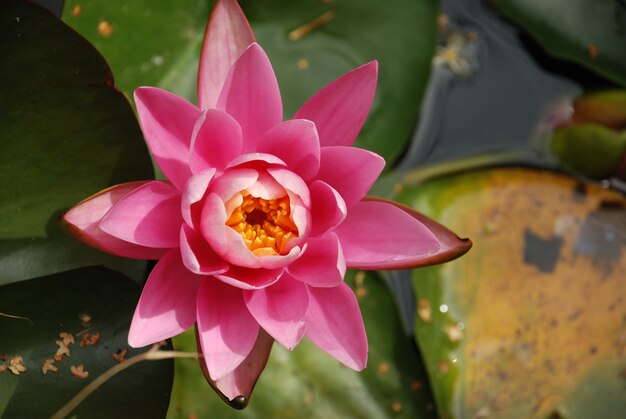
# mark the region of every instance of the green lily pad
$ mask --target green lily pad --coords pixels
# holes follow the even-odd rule
[[[0,124],[3,128],[0,160],[0,285],[87,265],[106,264],[127,273],[137,279],[145,277],[145,263],[115,258],[90,249],[65,235],[59,228],[58,218],[65,210],[86,197],[113,184],[131,180],[152,178],[149,156],[136,120],[126,98],[115,89],[112,76],[106,63],[93,47],[45,9],[25,1],[7,0],[0,9],[0,55],[10,58],[0,70],[3,87],[1,97]]]
[[[619,418],[625,410],[626,332],[626,276],[626,198],[620,193],[554,173],[527,169],[503,168],[462,173],[427,181],[419,185],[405,183],[399,199],[443,223],[461,235],[472,238],[475,246],[467,255],[448,264],[414,271],[413,279],[418,301],[418,314],[415,329],[416,338],[423,353],[440,414],[445,417],[481,417],[518,418],[522,417]]]
[[[623,49],[626,44],[626,5],[623,1],[611,0],[494,0],[493,3],[508,17],[519,24],[553,55],[580,63],[622,85],[626,85],[626,56]]]
[[[0,287],[0,324],[1,336],[0,353],[6,354],[6,361],[0,361],[0,366],[7,366],[20,355],[27,370],[16,375],[7,369],[0,371],[0,414],[3,418],[48,418],[98,376],[118,363],[112,356],[122,350],[127,350],[126,359],[145,351],[128,348],[127,343],[128,328],[140,291],[138,286],[122,274],[100,267],[80,269],[6,285]],[[82,402],[71,416],[77,418],[120,418],[133,417],[158,418],[166,415],[173,376],[173,361],[160,361],[140,362],[117,374]],[[52,359],[60,346],[56,341],[62,341],[61,333],[70,333],[76,343],[68,343],[69,356],[63,355],[62,360],[52,363],[59,370],[42,373],[42,365],[46,359]],[[82,380],[72,374],[71,367],[82,365],[88,376]],[[90,339],[92,344],[81,343],[81,339]],[[91,318],[87,324],[85,314]]]
[[[316,347],[306,339],[291,353],[275,343],[266,368],[257,383],[248,406],[244,411],[235,411],[224,403],[207,384],[197,363],[190,360],[177,360],[174,386],[168,418],[210,417],[231,418],[398,418],[435,418],[434,406],[419,355],[413,341],[405,336],[397,317],[392,299],[384,285],[375,274],[361,272],[356,275],[356,290],[363,316],[370,346],[368,366],[363,372],[356,372],[346,367]],[[174,338],[174,344],[179,350],[196,350],[195,336],[192,331]]]
[[[285,117],[289,117],[315,92],[344,73],[370,60],[378,59],[380,63],[378,92],[369,119],[357,141],[357,145],[378,152],[390,162],[399,155],[410,138],[430,70],[430,63],[436,41],[437,2],[425,0],[380,2],[375,0],[358,0],[330,2],[254,0],[241,2],[259,42],[267,52],[276,71],[284,102]],[[186,0],[173,3],[155,3],[148,0],[137,1],[121,6],[114,2],[90,0],[68,0],[62,18],[94,44],[111,65],[121,89],[129,95],[139,85],[152,85],[170,90],[192,101],[196,102],[196,75],[203,33],[212,2]],[[321,17],[324,22],[306,35],[290,39],[291,32]]]
[[[626,150],[626,133],[618,133],[604,126],[590,123],[581,123],[556,129],[551,138],[551,150],[563,164],[592,179],[605,179],[610,177],[615,171]]]

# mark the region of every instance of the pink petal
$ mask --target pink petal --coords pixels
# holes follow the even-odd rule
[[[186,184],[182,196],[181,209],[182,217],[189,226],[195,226],[198,222],[197,218],[199,214],[197,213],[199,205],[194,205],[200,203],[206,192],[208,187],[216,172],[216,169],[211,168],[191,176]]]
[[[305,181],[316,175],[319,169],[320,151],[319,140],[314,123],[308,120],[294,119],[285,122],[274,127],[264,134],[257,148],[258,152],[266,153],[274,155],[278,157],[286,163],[290,170],[301,176]]]
[[[198,294],[197,303],[197,321],[200,343],[210,378],[214,380],[218,380],[231,372],[241,364],[251,351],[257,338],[259,326],[246,307],[241,290],[234,288],[214,279],[208,278],[202,281]]]
[[[254,42],[243,53],[231,69],[218,101],[217,108],[225,111],[235,118],[242,127],[244,139],[244,152],[254,152],[261,137],[268,130],[282,121],[282,103],[277,81],[269,60],[262,48]]]
[[[202,211],[200,226],[200,232],[205,239],[216,253],[223,256],[228,252],[228,241],[226,221],[227,217],[223,200],[216,194],[210,194],[206,197]]]
[[[279,158],[273,155],[265,153],[249,153],[239,156],[229,163],[228,168],[245,165],[247,167],[252,167],[258,170],[264,169],[270,165],[275,165],[286,166],[286,163]]]
[[[201,109],[213,108],[217,105],[218,98],[230,69],[243,52],[254,40],[254,35],[243,13],[236,0],[218,0],[214,7],[206,27],[202,48],[198,73],[198,102]]]
[[[211,192],[217,195],[225,202],[232,198],[234,194],[241,192],[254,184],[257,180],[259,175],[257,171],[253,169],[243,168],[235,168],[228,171],[218,178],[214,180],[211,186]]]
[[[144,287],[133,317],[128,338],[129,345],[133,347],[142,347],[171,337],[181,333],[193,325],[196,320],[196,297],[202,277],[189,272],[182,263],[179,249],[171,249],[157,264],[152,271]]]
[[[404,212],[408,216],[413,219],[412,224],[421,225],[430,232],[430,234],[434,235],[438,246],[435,251],[428,254],[419,255],[395,262],[386,261],[375,266],[369,266],[362,269],[406,269],[432,265],[442,263],[453,260],[468,252],[472,245],[471,240],[466,238],[462,239],[446,227],[409,207],[396,202],[374,197],[365,197],[363,203],[371,203],[392,207]],[[351,268],[353,266],[348,263]]]
[[[183,220],[180,210],[180,193],[169,184],[161,181],[152,181],[132,191],[114,205],[111,209],[103,218],[99,225],[104,232],[126,241],[144,246],[162,248],[178,247],[180,226]]]
[[[321,146],[351,146],[361,129],[371,107],[375,93],[378,68],[378,62],[372,61],[346,74],[332,82],[307,101],[293,117],[310,120],[314,122],[317,128]]]
[[[424,224],[407,212],[390,202],[382,201],[362,201],[349,209],[346,220],[340,225],[335,230],[341,242],[348,267],[358,269],[383,269],[406,268],[419,266],[421,260],[435,255],[440,248],[440,244],[437,238]]]
[[[247,188],[247,190],[252,196],[268,200],[284,197],[286,193],[282,186],[271,176],[267,172],[263,171],[259,172],[259,176],[256,183]]]
[[[196,106],[173,94],[157,88],[149,87],[141,87],[136,89],[134,95],[139,118],[146,141],[158,166],[169,180],[181,191],[191,173],[188,165],[189,153],[189,147],[195,123],[200,114],[200,110]]]
[[[310,206],[310,193],[307,185],[300,176],[285,168],[279,167],[271,167],[266,170],[285,190],[293,192],[297,197],[301,199],[306,208]]]
[[[191,153],[189,159],[191,171],[195,173],[211,168],[223,169],[230,161],[241,154],[243,138],[241,128],[235,119],[226,113],[214,109],[210,109],[203,112],[198,120],[193,133],[191,143]]]
[[[249,291],[244,291],[244,300],[248,309],[260,326],[282,345],[292,351],[298,344],[304,335],[306,326],[305,317],[308,306],[308,295],[306,287],[303,283],[295,280],[287,275],[283,275],[277,283],[261,290]]]
[[[295,278],[308,284],[314,287],[335,287],[342,282],[346,271],[346,265],[340,243],[336,234],[330,232],[317,238],[309,238],[306,249],[299,258],[290,264],[287,268],[288,273]]]
[[[235,266],[231,266],[229,270],[225,273],[215,275],[215,277],[227,284],[244,290],[255,290],[267,287],[277,282],[281,277],[283,273],[283,269],[265,269],[259,268],[253,269]]]
[[[312,226],[309,234],[312,236],[322,234],[340,224],[345,218],[347,214],[347,210],[345,202],[339,193],[326,183],[318,180],[309,185],[311,196],[311,210]]]
[[[263,329],[259,329],[257,339],[250,353],[240,365],[232,372],[215,381],[211,379],[204,361],[204,357],[200,358],[199,362],[205,376],[209,383],[213,388],[228,404],[237,409],[242,409],[246,407],[254,387],[267,362],[274,341]],[[199,353],[202,353],[200,345],[199,346]],[[198,333],[196,328],[196,334],[198,338]],[[196,341],[200,342],[199,337]]]
[[[183,224],[180,233],[180,247],[183,263],[187,269],[196,274],[203,275],[217,274],[226,272],[229,266],[220,256],[216,254],[200,234],[185,224]]]
[[[316,345],[350,368],[359,371],[365,368],[367,360],[368,345],[361,313],[355,296],[350,287],[343,283],[336,287],[330,288],[320,288],[308,287],[309,297],[309,307],[307,315],[307,323],[306,336]]]
[[[79,240],[99,250],[119,256],[138,259],[159,259],[166,253],[168,249],[146,247],[127,242],[110,235],[100,229],[99,224],[102,218],[116,203],[129,193],[152,181],[138,181],[117,185],[102,191],[82,201],[67,212],[62,219],[63,226],[68,233]]]
[[[321,152],[321,163],[319,172],[317,178],[327,183],[335,189],[343,198],[348,208],[360,201],[363,196],[367,193],[384,168],[385,162],[382,157],[372,152],[362,149],[351,147],[334,146],[332,147],[322,147]]]

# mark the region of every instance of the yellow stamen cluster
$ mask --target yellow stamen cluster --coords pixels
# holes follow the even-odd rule
[[[281,254],[290,238],[298,237],[298,231],[291,218],[290,200],[288,196],[270,200],[254,197],[248,194],[244,194],[242,204],[234,210],[230,217],[225,224],[241,234],[247,247],[256,254],[266,254],[272,255]]]

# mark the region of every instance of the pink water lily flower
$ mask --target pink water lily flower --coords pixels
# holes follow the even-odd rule
[[[344,75],[317,93],[289,120],[283,121],[281,97],[274,72],[263,49],[257,44],[236,0],[218,0],[207,26],[200,63],[197,106],[167,91],[143,86],[134,92],[138,114],[148,147],[168,181],[140,181],[113,186],[79,203],[63,217],[68,231],[91,246],[124,257],[159,260],[147,281],[132,320],[128,340],[131,347],[142,347],[179,334],[195,324],[202,357],[200,363],[211,384],[228,400],[244,404],[265,365],[274,339],[290,351],[305,337],[350,368],[361,371],[366,365],[368,346],[363,322],[355,295],[343,281],[347,268],[364,269],[410,268],[454,259],[469,249],[470,241],[460,239],[444,227],[398,203],[364,196],[384,168],[382,157],[352,145],[365,120],[374,98],[378,64],[372,61]]]

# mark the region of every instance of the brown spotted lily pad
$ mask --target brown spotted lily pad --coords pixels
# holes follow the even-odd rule
[[[420,303],[415,330],[432,382],[439,411],[444,417],[499,418],[557,417],[576,418],[619,418],[626,409],[626,198],[620,193],[554,173],[525,169],[490,169],[433,180],[419,186],[405,185],[400,200],[433,217],[474,242],[474,249],[462,258],[443,266],[414,271],[413,279]],[[423,315],[427,306],[429,316]]]

